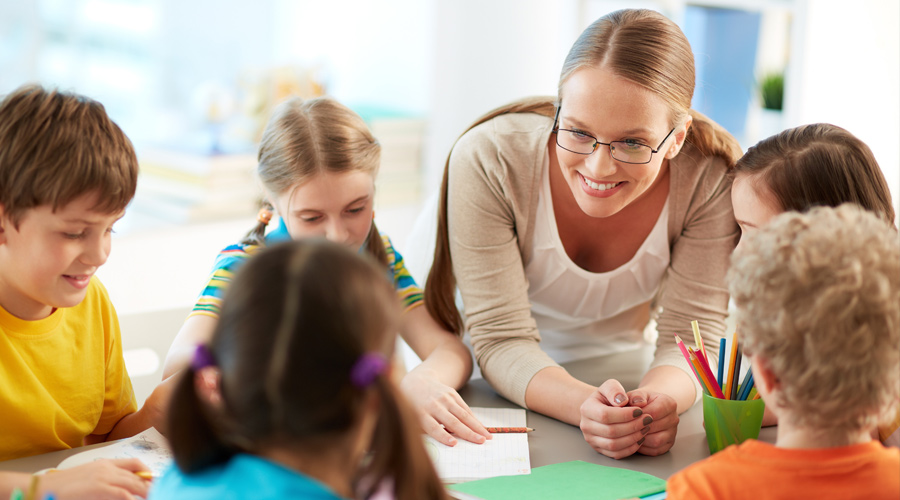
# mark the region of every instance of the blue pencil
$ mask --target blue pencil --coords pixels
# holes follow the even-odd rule
[[[719,353],[718,366],[717,381],[720,387],[720,388],[724,388],[723,382],[724,374],[724,363],[726,348],[726,340],[724,337],[720,339],[720,346]]]
[[[741,386],[739,391],[738,400],[746,400],[750,390],[754,384],[752,370],[748,369]]]

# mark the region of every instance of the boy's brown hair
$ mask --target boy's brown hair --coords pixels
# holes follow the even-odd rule
[[[55,210],[88,193],[98,193],[97,211],[105,213],[122,211],[134,196],[137,181],[138,165],[133,145],[118,126],[109,118],[102,104],[87,97],[72,93],[49,90],[37,85],[25,85],[6,96],[0,103],[0,205],[4,214],[17,227],[25,211],[43,205],[50,205]]]
[[[873,424],[881,412],[896,402],[900,388],[896,373],[900,357],[900,237],[892,225],[875,214],[849,203],[836,208],[816,207],[806,213],[788,212],[778,216],[739,247],[734,254],[728,278],[731,293],[737,306],[737,318],[746,353],[760,356],[781,383],[778,406],[789,409],[794,424],[814,429],[844,432],[860,430]]]

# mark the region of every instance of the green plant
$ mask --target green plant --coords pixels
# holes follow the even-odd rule
[[[762,78],[759,86],[764,108],[775,110],[782,110],[783,103],[784,81],[784,77],[783,73],[770,73]]]

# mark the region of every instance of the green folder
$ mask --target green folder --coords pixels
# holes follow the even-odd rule
[[[651,475],[626,469],[598,465],[582,461],[572,461],[533,468],[530,475],[502,476],[451,485],[448,488],[487,500],[525,500],[554,498],[604,500],[616,500],[624,498],[640,497],[665,491],[666,481]]]

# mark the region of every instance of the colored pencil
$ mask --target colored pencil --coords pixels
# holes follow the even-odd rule
[[[697,352],[688,349],[690,353],[694,354],[700,367],[700,370],[709,386],[709,391],[711,395],[720,399],[724,399],[724,395],[716,382],[711,370],[705,359]]]
[[[487,431],[491,433],[522,433],[533,432],[534,430],[533,428],[525,427],[486,427]]]
[[[689,354],[687,349],[682,340],[677,334],[674,334],[676,342],[682,353],[686,361],[691,368],[702,389],[705,387],[699,373],[696,368],[692,362]]]
[[[751,400],[755,399],[758,395],[758,391],[756,387],[755,386],[755,380],[754,382],[754,386],[750,388],[750,390],[748,394],[747,400]]]
[[[702,339],[699,329],[698,321],[694,320],[691,323],[692,328],[695,339],[696,347],[697,351],[701,354],[708,365],[708,357]]]
[[[752,370],[748,369],[747,374],[743,383],[742,383],[738,397],[739,400],[747,400],[749,395],[750,391],[754,385],[754,380]]]
[[[737,332],[734,332],[732,337],[731,354],[729,361],[729,367],[725,382],[724,394],[726,399],[730,399],[734,375],[734,365],[737,354]]]
[[[759,393],[757,392],[756,392],[751,399],[752,400],[760,399],[761,397]]]
[[[134,473],[140,478],[146,480],[151,481],[156,478],[152,471],[135,471]]]
[[[705,394],[712,396],[714,395],[708,380],[706,376],[703,372],[698,357],[694,352],[692,348],[688,348],[689,352],[690,363],[695,372],[698,376],[700,380],[700,384],[702,389]]]
[[[742,345],[738,341],[736,355],[734,364],[735,366],[735,370],[733,376],[733,381],[731,389],[731,399],[733,400],[737,399],[738,379],[740,376],[740,371],[742,359]]]
[[[720,340],[720,344],[718,364],[717,381],[720,387],[724,387],[723,386],[724,365],[726,346],[726,340],[723,336]]]

